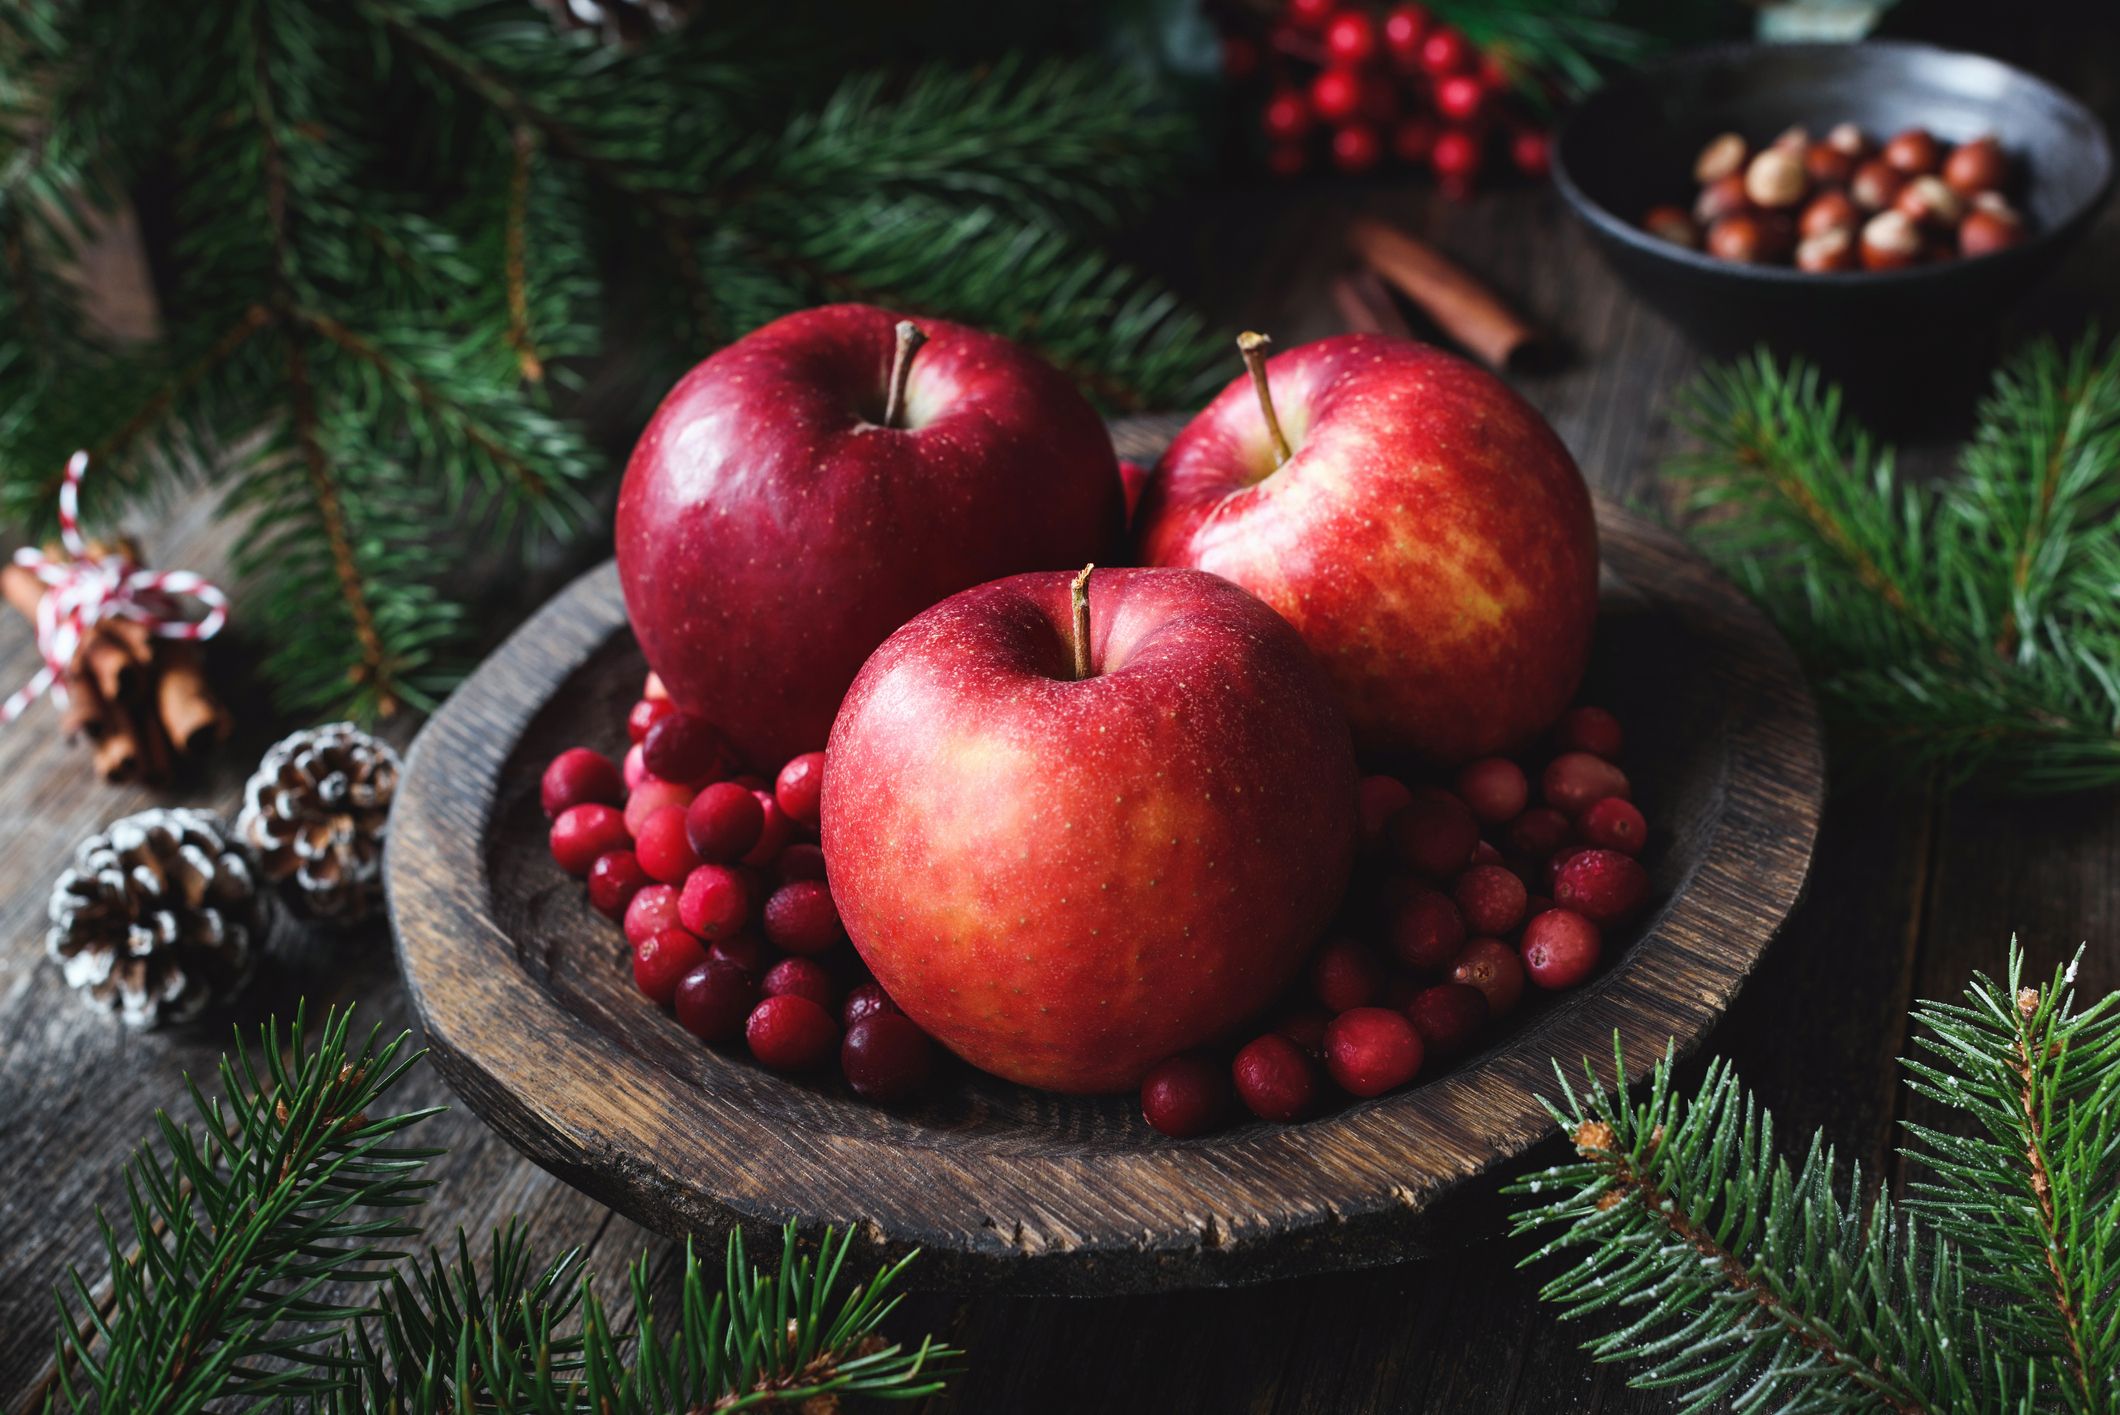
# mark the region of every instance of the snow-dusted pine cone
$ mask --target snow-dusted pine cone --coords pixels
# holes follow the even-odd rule
[[[266,922],[249,859],[213,813],[192,809],[153,809],[122,819],[78,847],[73,865],[56,881],[49,903],[48,952],[88,1003],[114,1011],[129,1025],[143,1027],[190,1020],[213,1001],[234,993],[249,976]]]
[[[348,924],[365,917],[380,895],[382,851],[401,763],[397,753],[387,744],[342,721],[293,734],[270,749],[248,783],[236,833],[255,853],[262,876],[278,887],[285,902],[302,917]]]

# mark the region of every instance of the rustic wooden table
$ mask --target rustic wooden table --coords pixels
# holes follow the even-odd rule
[[[1467,1204],[1461,1251],[1418,1264],[1241,1290],[1104,1300],[915,1298],[894,1325],[904,1335],[929,1328],[969,1350],[969,1367],[936,1412],[1656,1411],[1670,1403],[1590,1364],[1535,1296],[1540,1273],[1516,1268],[1526,1248],[1503,1235],[1499,1204]],[[1822,1125],[1843,1155],[1897,1183],[1896,1126],[1919,1108],[1897,1082],[1910,998],[1954,995],[1974,968],[1996,968],[2014,932],[2041,970],[2088,940],[2081,984],[2096,993],[2120,986],[2120,798],[2110,794],[2024,804],[1853,780],[1836,793],[1821,837],[1811,893],[1706,1048],[1733,1057],[1788,1136]],[[97,1265],[96,1206],[123,1207],[119,1166],[158,1108],[177,1103],[182,1074],[209,1072],[227,1037],[226,1027],[134,1036],[79,1005],[42,954],[44,898],[76,841],[118,815],[172,798],[98,786],[44,709],[0,733],[0,799],[14,825],[0,836],[0,1344],[0,1406],[30,1409],[50,1372],[54,1282],[68,1264]],[[1329,287],[1350,216],[1369,211],[1408,225],[1464,259],[1566,340],[1571,354],[1562,370],[1520,381],[1604,490],[1651,507],[1662,502],[1653,471],[1669,449],[1668,398],[1696,364],[1672,332],[1618,289],[1550,193],[1515,192],[1455,205],[1383,186],[1356,191],[1246,191],[1205,198],[1163,224],[1157,256],[1228,322],[1272,329],[1285,344],[1335,331]],[[461,1108],[430,1122],[425,1139],[450,1146],[426,1220],[435,1238],[525,1215],[549,1251],[580,1244],[606,1275],[647,1249],[667,1274],[672,1247],[536,1169]],[[238,1013],[249,1022],[306,994],[314,1004],[359,1001],[363,1015],[394,1028],[411,1021],[386,941],[373,936],[276,957]],[[2072,329],[2090,315],[2120,327],[2120,219],[2110,213],[2053,284],[2025,310],[2025,323]],[[2116,117],[2112,34],[2086,52],[2069,31],[2034,36],[1956,35],[2055,75]],[[151,531],[158,563],[218,569],[227,537],[203,500],[180,508]],[[275,727],[253,709],[242,737],[177,802],[227,807]],[[0,685],[25,680],[36,664],[27,633],[0,629]],[[447,1101],[439,1081],[422,1071],[404,1099]],[[1932,450],[1914,460],[1941,468],[1948,456]]]

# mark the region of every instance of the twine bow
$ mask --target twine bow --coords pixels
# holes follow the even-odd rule
[[[15,563],[31,570],[47,589],[37,606],[36,641],[44,666],[0,706],[0,723],[12,722],[46,691],[61,710],[70,702],[65,677],[94,627],[105,618],[126,618],[144,624],[154,637],[200,641],[213,637],[227,622],[227,598],[221,589],[194,572],[141,570],[123,550],[96,552],[79,532],[79,485],[89,462],[86,452],[76,452],[69,460],[59,495],[60,534],[65,556],[51,556],[31,546],[16,551]],[[205,607],[205,616],[192,621],[178,600],[187,596]]]

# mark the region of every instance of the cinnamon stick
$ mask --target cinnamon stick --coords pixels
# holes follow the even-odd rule
[[[232,727],[231,716],[212,693],[205,678],[203,653],[195,642],[175,641],[164,644],[157,688],[159,715],[172,747],[178,754],[187,754],[208,743],[227,740]]]
[[[1488,366],[1505,372],[1540,351],[1541,341],[1534,328],[1470,273],[1432,247],[1381,220],[1360,217],[1349,230],[1349,241],[1357,256],[1425,312],[1448,337]]]

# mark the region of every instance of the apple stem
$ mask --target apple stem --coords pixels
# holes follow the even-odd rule
[[[1266,353],[1272,342],[1268,335],[1247,331],[1239,334],[1237,344],[1254,384],[1265,421],[1275,447],[1275,464],[1277,468],[1285,463],[1293,453],[1279,421],[1271,395],[1266,368]]]
[[[901,320],[896,325],[896,343],[888,380],[887,398],[883,421],[884,427],[899,428],[903,425],[905,398],[913,356],[927,340],[925,333],[911,320]]]
[[[1088,585],[1094,567],[1092,563],[1085,566],[1074,578],[1071,589],[1073,620],[1072,648],[1073,652],[1073,677],[1078,681],[1092,677],[1091,633]]]

